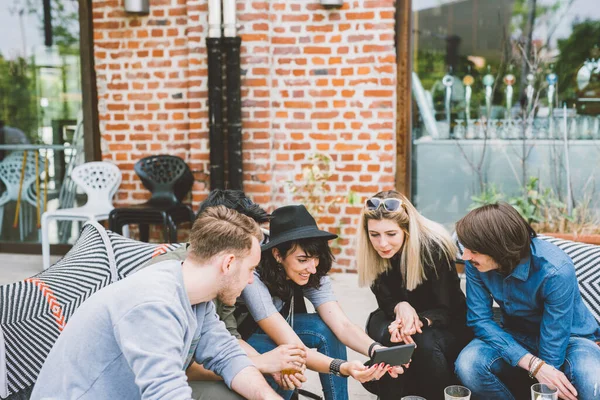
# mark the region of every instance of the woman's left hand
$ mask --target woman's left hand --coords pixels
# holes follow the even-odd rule
[[[340,366],[340,372],[344,375],[351,376],[356,380],[362,383],[374,380],[378,380],[384,375],[388,372],[389,365],[382,363],[374,365],[367,367],[359,361],[353,360],[355,361],[348,361],[344,363]]]

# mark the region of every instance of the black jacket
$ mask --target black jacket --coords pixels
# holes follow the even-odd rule
[[[457,274],[454,262],[449,262],[440,248],[432,251],[433,264],[429,263],[424,264],[425,273],[427,279],[420,285],[412,291],[408,291],[400,270],[400,254],[395,255],[391,260],[391,268],[382,274],[373,282],[371,289],[376,297],[379,307],[391,321],[395,318],[394,308],[399,302],[406,301],[415,309],[420,317],[428,318],[434,327],[465,326],[466,322],[466,303],[465,296],[460,287],[460,280]]]

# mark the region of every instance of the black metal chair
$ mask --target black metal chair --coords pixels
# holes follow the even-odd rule
[[[181,202],[191,189],[194,179],[193,175],[187,164],[179,157],[167,155],[156,155],[141,159],[135,164],[134,169],[144,185],[152,194],[151,198],[146,202],[142,204],[116,208],[109,214],[109,229],[121,235],[123,226],[130,224],[138,224],[140,232],[140,240],[145,242],[149,241],[149,224],[162,224],[165,241],[172,243],[177,242],[177,224],[183,222],[193,222],[195,218],[192,207]]]

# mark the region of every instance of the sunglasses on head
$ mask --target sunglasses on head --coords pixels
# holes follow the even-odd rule
[[[401,199],[393,198],[389,198],[383,199],[374,197],[367,200],[365,204],[365,209],[372,211],[376,210],[380,207],[383,206],[384,209],[389,212],[394,212],[399,210],[403,203]]]

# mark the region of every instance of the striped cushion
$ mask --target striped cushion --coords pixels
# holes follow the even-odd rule
[[[135,272],[154,257],[176,249],[182,246],[182,243],[168,244],[161,244],[147,243],[138,241],[124,237],[111,231],[107,231],[115,257],[117,268],[118,279],[121,279]]]
[[[167,245],[142,243],[105,230],[102,226],[94,222],[88,222],[83,228],[77,241],[67,255],[53,266],[37,275],[22,281],[0,287],[0,398],[13,397],[22,394],[26,395],[35,382],[44,361],[65,325],[78,307],[96,291],[136,271],[154,256],[178,248],[182,244],[171,244]]]
[[[560,248],[571,258],[574,263],[580,291],[584,302],[600,324],[600,246],[587,244],[540,235],[539,238],[552,243]]]
[[[1,308],[0,325],[4,338],[6,376],[4,385],[0,385],[0,397],[4,397],[32,386],[35,381],[45,359],[58,336],[78,306],[93,293],[111,283],[112,274],[107,248],[101,234],[93,224],[84,227],[78,240],[66,256],[52,267],[26,280],[0,287]]]

